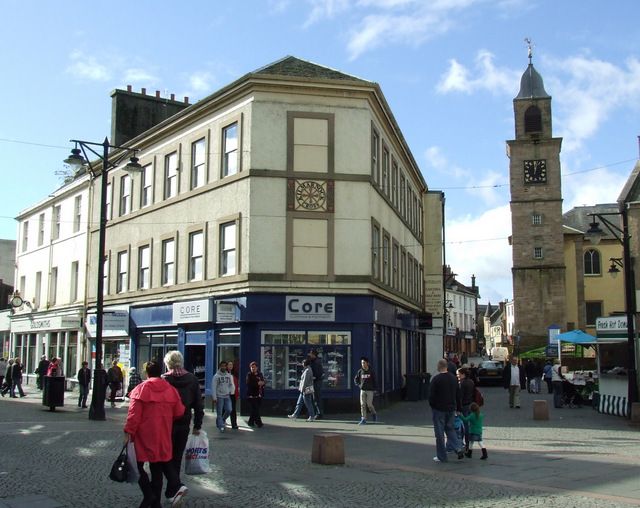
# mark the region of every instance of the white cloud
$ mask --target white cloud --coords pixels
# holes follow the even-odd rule
[[[446,261],[458,275],[459,280],[469,282],[472,275],[476,274],[476,282],[480,288],[482,301],[490,300],[494,302],[508,298],[512,298],[512,284],[511,273],[512,259],[511,248],[508,243],[508,238],[511,233],[511,217],[509,204],[484,211],[480,216],[468,216],[446,221]]]
[[[565,212],[573,208],[579,206],[607,203],[615,203],[628,177],[628,172],[615,172],[607,168],[598,169],[598,170],[564,176],[562,181],[563,189],[563,207]]]
[[[640,105],[640,61],[636,58],[629,58],[624,66],[618,66],[602,60],[580,56],[576,56],[560,60],[545,60],[545,64],[551,69],[548,81],[553,92],[554,103],[557,104],[558,128],[564,138],[563,151],[570,152],[581,149],[585,141],[593,136],[617,109],[638,109]]]
[[[95,56],[86,55],[81,51],[77,50],[72,52],[69,56],[71,62],[66,69],[67,72],[75,77],[93,81],[105,81],[111,79],[111,73],[107,67],[102,63],[99,63]]]
[[[150,72],[142,68],[129,68],[124,70],[123,80],[128,84],[134,84],[141,83],[147,86],[151,86],[160,80]]]
[[[196,93],[198,92],[207,94],[213,92],[213,83],[214,79],[211,73],[207,71],[198,71],[200,72],[195,72],[189,76],[189,85]]]
[[[330,18],[346,10],[350,7],[350,0],[306,0],[312,7],[311,11],[303,26],[305,28],[325,18]]]
[[[276,13],[283,12],[288,8],[291,2],[291,0],[269,0],[268,4],[271,11]]]
[[[471,170],[464,168],[449,161],[438,146],[431,146],[425,150],[424,156],[426,169],[431,168],[439,174],[444,175],[448,178],[449,182],[445,187],[455,187],[455,181],[460,182],[460,188],[464,188],[467,194],[477,200],[481,200],[486,206],[495,206],[504,201],[504,192],[501,186],[505,183],[505,178],[504,174],[492,170],[478,171],[474,174]],[[481,175],[480,179],[477,175]]]
[[[476,57],[473,72],[454,59],[450,60],[448,70],[441,78],[436,90],[440,93],[459,92],[470,93],[480,90],[486,90],[495,93],[513,93],[517,88],[517,84],[521,75],[521,71],[496,67],[493,54],[486,50],[480,50]]]

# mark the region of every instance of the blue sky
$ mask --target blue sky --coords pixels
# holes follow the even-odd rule
[[[598,0],[286,0],[153,2],[112,0],[108,5],[74,1],[44,1],[4,0],[0,42],[2,61],[0,132],[0,238],[16,238],[15,215],[59,187],[63,160],[69,152],[71,137],[99,142],[110,133],[111,90],[131,84],[137,92],[141,87],[196,102],[242,75],[290,54],[379,83],[430,188],[446,192],[447,260],[462,282],[470,283],[471,273],[476,274],[483,302],[511,298],[511,253],[506,239],[510,233],[508,173],[505,140],[514,138],[512,98],[518,94],[520,76],[528,64],[525,37],[533,39],[534,65],[544,78],[546,90],[553,97],[554,135],[563,137],[562,163],[564,208],[615,201],[638,156],[640,93],[640,1],[621,0],[611,3]]]

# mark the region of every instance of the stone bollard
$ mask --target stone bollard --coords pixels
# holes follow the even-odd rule
[[[320,433],[314,435],[311,460],[314,463],[326,465],[343,464],[345,463],[344,452],[344,441],[342,435],[333,433]]]
[[[640,424],[640,404],[639,402],[635,402],[631,404],[631,422],[635,424]]]
[[[533,420],[549,420],[549,411],[548,404],[546,400],[533,400]]]

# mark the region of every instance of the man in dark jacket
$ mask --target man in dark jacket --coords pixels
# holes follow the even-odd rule
[[[323,414],[322,391],[323,369],[322,361],[316,349],[313,349],[309,354],[309,358],[311,361],[311,367],[313,375],[313,380],[314,392],[313,397],[316,415],[316,419],[321,419]]]
[[[373,372],[370,367],[368,358],[362,356],[361,361],[361,367],[358,371],[354,379],[354,383],[360,388],[361,419],[359,425],[367,424],[367,412],[371,412],[371,418],[375,423],[377,420],[377,414],[373,405],[373,400],[376,388],[375,383],[375,377]]]
[[[79,394],[78,407],[83,408],[87,408],[87,399],[89,391],[89,387],[91,382],[91,371],[88,367],[88,362],[84,361],[83,360],[81,369],[78,370],[77,377],[79,390]]]
[[[433,461],[438,462],[447,462],[447,457],[445,443],[445,434],[450,445],[456,452],[459,460],[464,458],[462,446],[457,437],[454,426],[455,412],[461,410],[461,392],[456,377],[447,370],[447,360],[441,358],[437,364],[438,374],[431,379],[429,397],[429,401],[432,411],[437,454]]]
[[[37,388],[41,391],[43,388],[43,380],[45,375],[47,374],[50,362],[47,360],[46,355],[42,355],[41,359],[36,370],[37,378]]]
[[[518,365],[518,359],[516,356],[512,356],[510,360],[510,364],[503,369],[503,387],[509,390],[509,408],[520,408],[520,391],[525,388],[526,382],[526,377],[524,369],[521,365]]]
[[[163,359],[168,372],[162,377],[177,390],[185,407],[185,412],[182,418],[174,421],[172,431],[173,465],[176,472],[177,484],[168,484],[164,494],[168,498],[174,498],[180,490],[186,489],[180,480],[180,473],[182,458],[188,438],[193,411],[193,434],[200,434],[204,413],[199,381],[193,373],[184,370],[184,361],[181,352],[173,350],[167,353]]]
[[[117,360],[113,360],[111,368],[107,371],[108,381],[110,389],[110,397],[111,407],[116,408],[115,401],[117,391],[121,389],[124,378],[123,372],[119,366]]]
[[[26,396],[22,388],[23,370],[23,366],[20,358],[15,358],[12,368],[11,377],[11,382],[10,397],[16,398],[15,391],[17,387],[20,397]]]

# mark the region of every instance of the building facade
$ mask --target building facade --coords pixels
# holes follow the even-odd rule
[[[378,85],[290,56],[245,76],[130,140],[145,170],[135,176],[117,168],[109,173],[105,293],[104,362],[114,358],[139,366],[176,348],[184,352],[187,368],[199,374],[208,396],[218,361],[232,359],[239,368],[241,393],[249,363],[258,360],[268,385],[266,397],[272,406],[289,409],[295,400],[302,361],[312,348],[319,351],[325,370],[325,395],[331,405],[351,404],[356,390],[352,380],[362,355],[371,359],[383,397],[399,396],[405,373],[426,371],[426,335],[418,329],[418,319],[424,310],[424,241],[426,228],[443,228],[424,213],[427,186]],[[96,273],[99,207],[93,206],[89,246],[89,273]],[[90,340],[96,280],[88,278],[88,324]],[[91,193],[99,196],[100,183],[96,180]]]
[[[41,355],[62,358],[63,371],[68,378],[74,378],[81,362],[87,355],[84,323],[85,313],[86,258],[89,203],[89,175],[81,172],[42,201],[21,212],[18,218],[18,241],[16,259],[16,288],[24,303],[13,309],[10,321],[12,355],[23,359],[25,376],[30,382]]]

